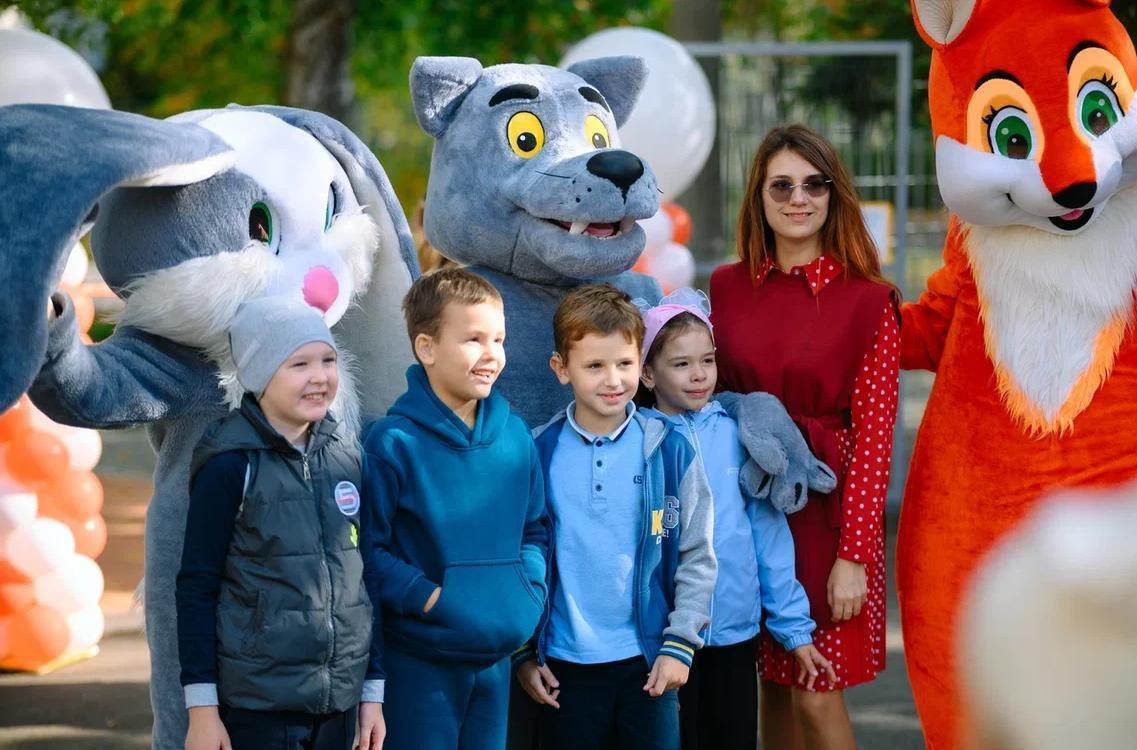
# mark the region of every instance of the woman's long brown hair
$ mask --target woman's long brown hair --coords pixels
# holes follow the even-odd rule
[[[811,164],[824,176],[832,180],[828,216],[820,232],[823,251],[837,258],[850,275],[883,283],[896,290],[896,286],[882,275],[877,250],[864,222],[857,193],[848,172],[831,144],[821,135],[800,123],[775,127],[768,133],[758,148],[750,169],[744,201],[739,214],[737,235],[738,253],[741,260],[748,264],[752,280],[757,276],[758,270],[765,260],[775,261],[773,232],[766,222],[763,206],[763,193],[769,162],[774,155],[783,150],[793,151]]]

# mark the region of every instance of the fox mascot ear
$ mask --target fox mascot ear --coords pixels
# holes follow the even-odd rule
[[[911,0],[912,13],[919,33],[926,43],[934,49],[945,47],[957,38],[973,15],[976,9],[985,0]]]

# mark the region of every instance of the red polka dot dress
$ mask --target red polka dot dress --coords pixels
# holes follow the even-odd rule
[[[893,428],[898,409],[899,337],[897,310],[891,289],[875,282],[848,277],[839,262],[827,255],[785,273],[770,262],[761,267],[755,279],[741,262],[719,268],[711,279],[711,295],[720,377],[720,389],[741,392],[760,390],[779,396],[817,455],[839,473],[839,488],[828,497],[812,493],[805,509],[787,517],[795,540],[797,573],[811,601],[811,613],[818,624],[813,643],[832,663],[839,679],[835,686],[822,676],[814,686],[819,690],[842,689],[873,680],[885,666],[886,590],[883,516],[889,476]],[[830,620],[824,588],[835,557],[865,564],[867,595],[860,615],[840,624]],[[761,677],[784,685],[796,685],[797,661],[763,632],[758,657]]]

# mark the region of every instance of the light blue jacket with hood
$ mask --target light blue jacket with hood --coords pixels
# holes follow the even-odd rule
[[[746,459],[737,424],[716,401],[711,401],[699,411],[667,416],[654,408],[643,411],[670,424],[691,443],[702,462],[711,488],[714,512],[714,550],[718,565],[718,576],[711,604],[711,621],[705,633],[706,647],[727,646],[748,640],[759,632],[761,611],[766,611],[766,627],[776,641],[788,650],[811,643],[815,623],[809,616],[809,605],[805,592],[795,576],[793,540],[784,514],[776,510],[769,502],[743,495],[738,482],[739,471]]]

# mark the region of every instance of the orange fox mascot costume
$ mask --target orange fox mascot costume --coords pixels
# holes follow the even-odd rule
[[[1045,491],[1056,486],[1118,484],[1137,475],[1137,339],[1134,325],[1137,246],[1137,107],[1131,110],[1137,66],[1133,43],[1104,0],[911,0],[920,34],[933,49],[929,86],[939,186],[953,217],[941,268],[928,281],[928,291],[902,311],[902,367],[938,373],[915,445],[900,523],[897,571],[907,665],[929,748],[949,750],[960,746],[961,711],[954,651],[961,595],[985,552],[1026,514]]]

